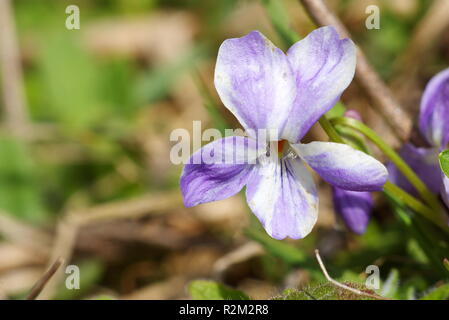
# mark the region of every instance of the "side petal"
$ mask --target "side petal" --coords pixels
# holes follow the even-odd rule
[[[332,189],[334,209],[341,217],[348,229],[357,234],[363,234],[366,230],[371,214],[373,204],[372,195],[368,192],[360,192],[344,190],[339,188],[333,187]]]
[[[287,55],[296,77],[297,94],[291,114],[284,129],[282,137],[291,142],[296,143],[304,136],[313,124],[339,100],[341,95],[351,82],[355,73],[356,57],[356,51],[354,43],[349,39],[340,39],[335,27],[327,26],[315,30],[302,40],[293,45],[288,51]]]
[[[277,159],[277,154],[275,157],[262,159],[255,169],[247,185],[246,195],[248,204],[251,209],[258,218],[269,235],[276,239],[282,239],[288,237],[295,239],[303,238],[309,234],[316,222],[318,213],[318,199],[315,185],[311,176],[307,169],[299,158],[288,158],[281,160]]]
[[[295,79],[286,55],[258,31],[254,31],[243,37],[225,40],[219,49],[215,71],[215,86],[223,103],[237,118],[246,130],[273,129],[280,131],[286,121],[296,95]]]
[[[434,148],[433,149],[427,148],[418,148],[409,143],[402,146],[398,153],[411,168],[433,193],[438,194],[442,186],[441,171],[438,162],[438,150]],[[402,174],[395,165],[390,162],[387,165],[390,180],[406,191],[412,194],[417,194],[417,192],[407,179]]]
[[[435,75],[428,84],[425,90],[421,101],[419,121],[419,127],[421,132],[427,139],[430,144],[438,148],[444,148],[449,141],[449,68]]]
[[[180,180],[180,185],[186,207],[191,207],[203,203],[225,199],[238,193],[243,187],[246,184],[256,162],[257,155],[256,141],[247,138],[234,136],[218,140],[208,144],[199,150],[190,158],[189,163],[184,168]]]
[[[317,141],[306,144],[297,144],[291,145],[298,155],[304,159],[306,163],[312,167],[323,179],[334,186],[347,190],[358,191],[380,191],[387,180],[388,174],[387,170],[384,165],[374,158],[345,144],[326,142],[319,142]]]

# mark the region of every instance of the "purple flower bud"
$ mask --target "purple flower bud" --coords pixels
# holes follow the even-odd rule
[[[349,109],[345,112],[344,116],[348,118],[352,118],[358,120],[358,121],[362,121],[362,118],[358,111],[357,111],[353,109]]]
[[[366,230],[370,217],[373,205],[372,195],[368,192],[360,192],[350,191],[334,187],[332,188],[334,209],[341,217],[348,229],[357,234],[363,234]]]
[[[421,132],[431,145],[439,149],[444,149],[449,141],[449,68],[442,71],[433,77],[428,84],[425,90],[421,101],[419,121],[419,127]]]

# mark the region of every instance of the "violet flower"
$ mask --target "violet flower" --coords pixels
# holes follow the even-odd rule
[[[409,143],[405,144],[399,152],[401,156],[422,180],[433,193],[440,193],[449,209],[449,180],[444,174],[440,168],[438,161],[438,153],[442,150],[446,148],[449,142],[449,68],[442,71],[433,77],[428,84],[424,92],[421,102],[419,120],[419,129],[431,148],[419,148]],[[388,166],[391,181],[404,189],[412,193],[417,194],[412,186],[391,162]]]
[[[386,168],[377,160],[344,144],[317,141],[305,144],[299,142],[316,121],[336,103],[353,78],[356,60],[354,43],[348,39],[340,39],[334,27],[323,27],[312,32],[307,37],[293,45],[285,54],[260,33],[255,31],[243,37],[224,41],[219,50],[215,72],[215,86],[223,103],[236,117],[248,133],[249,137],[234,136],[221,139],[208,144],[196,152],[184,168],[180,183],[185,205],[191,207],[202,203],[224,199],[237,193],[245,186],[248,205],[260,221],[269,235],[277,239],[288,237],[296,239],[305,237],[312,229],[317,219],[318,209],[318,197],[314,182],[306,164],[313,168],[326,182],[343,189],[357,191],[380,191],[387,178]],[[270,131],[266,139],[262,139],[254,133],[262,129]],[[198,158],[204,161],[197,165]],[[225,159],[234,159],[231,163]]]
[[[342,219],[347,228],[351,231],[357,234],[362,234],[365,232],[368,225],[373,207],[373,200],[370,192],[360,192],[341,189],[333,186],[332,189],[332,197],[334,210]],[[360,114],[355,110],[350,109],[345,112],[344,117],[353,118],[357,120],[362,121]]]

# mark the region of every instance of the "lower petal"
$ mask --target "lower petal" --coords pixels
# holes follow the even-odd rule
[[[190,159],[189,163],[184,168],[180,181],[180,185],[186,207],[191,207],[203,203],[225,199],[238,193],[247,182],[250,175],[255,165],[256,153],[256,141],[242,137],[228,137],[208,144],[195,153]]]
[[[329,142],[320,142],[317,141],[306,144],[293,144],[292,147],[297,153],[302,158],[326,181],[334,186],[347,190],[358,191],[380,191],[387,180],[388,176],[388,172],[384,165],[374,158],[345,144]]]
[[[344,190],[339,188],[334,187],[332,188],[333,198],[333,203],[336,213],[340,215],[348,229],[355,233],[360,234],[364,233],[368,225],[373,205],[372,195],[368,192],[360,192]]]
[[[260,160],[247,184],[246,196],[250,208],[258,218],[269,235],[276,239],[282,239],[288,237],[295,239],[303,238],[309,234],[317,220],[318,210],[318,199],[315,185],[310,174],[300,158],[286,158],[279,160],[275,154],[268,157],[264,157]]]

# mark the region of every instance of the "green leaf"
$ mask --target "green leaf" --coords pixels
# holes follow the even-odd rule
[[[442,171],[444,172],[447,177],[449,177],[449,150],[445,150],[439,154],[439,160]]]
[[[350,291],[336,286],[329,282],[309,285],[301,289],[286,289],[278,296],[271,299],[275,300],[373,300],[373,298],[361,295],[356,294]],[[352,282],[345,282],[344,284],[350,287],[367,292],[363,284]],[[370,292],[368,293],[374,294],[374,292]]]
[[[244,293],[238,290],[233,289],[226,286],[218,283],[214,281],[202,280],[191,281],[188,287],[188,291],[192,298],[196,300],[250,300],[250,298]]]
[[[434,289],[429,293],[423,296],[420,300],[445,300],[449,299],[449,283],[446,283]]]
[[[308,293],[308,292],[304,290],[290,289],[286,289],[279,295],[272,298],[272,300],[316,300],[316,298]]]

